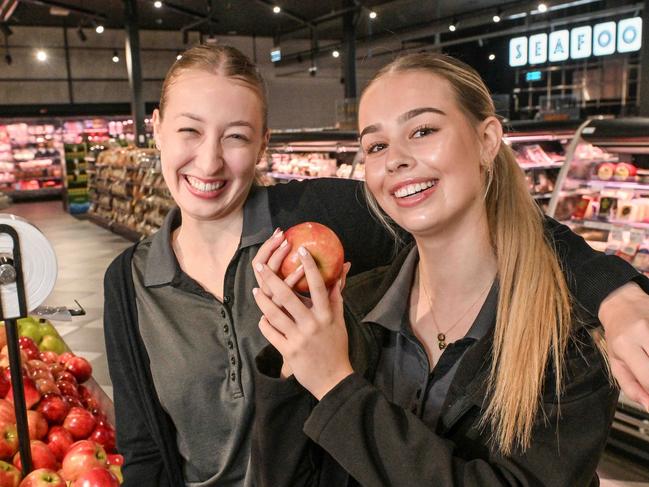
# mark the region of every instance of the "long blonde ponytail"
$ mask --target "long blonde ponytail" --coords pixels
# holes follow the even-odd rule
[[[529,447],[534,424],[539,412],[547,367],[551,364],[556,376],[554,386],[559,396],[563,379],[563,360],[571,330],[571,300],[565,279],[551,243],[545,237],[542,214],[528,192],[523,175],[510,148],[503,143],[496,158],[487,166],[491,174],[485,184],[487,213],[491,239],[497,257],[500,288],[494,337],[492,364],[489,379],[489,391],[481,425],[491,428],[493,448],[505,456],[516,450],[524,451]],[[382,69],[372,81],[388,74],[412,71],[422,71],[440,76],[448,81],[454,90],[458,104],[469,118],[476,123],[495,115],[495,109],[487,88],[477,72],[456,59],[438,53],[416,53],[399,58]],[[367,190],[370,207],[378,214],[382,213]]]

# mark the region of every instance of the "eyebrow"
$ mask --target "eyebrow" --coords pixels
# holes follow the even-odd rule
[[[240,126],[244,126],[249,127],[254,130],[254,126],[251,123],[244,120],[233,121],[228,123],[225,127]],[[179,113],[176,118],[182,117],[186,117],[199,122],[204,122],[203,118],[195,114],[187,112]]]
[[[424,113],[434,113],[446,116],[446,113],[443,111],[433,107],[423,107],[410,110],[402,114],[397,118],[397,122],[401,124],[411,119]],[[381,127],[381,124],[374,124],[366,127],[361,131],[360,135],[359,140],[365,135],[379,131]]]

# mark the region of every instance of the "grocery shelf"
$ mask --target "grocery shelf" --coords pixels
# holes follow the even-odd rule
[[[552,164],[529,164],[519,163],[520,167],[525,170],[539,170],[556,169],[560,169],[563,165],[565,161],[561,162],[557,162]]]
[[[53,188],[42,188],[31,190],[14,190],[4,191],[4,193],[11,197],[15,201],[29,201],[34,200],[51,198],[60,196],[62,191],[62,187],[57,187]]]
[[[123,224],[113,221],[93,213],[88,212],[87,218],[94,223],[115,233],[133,242],[139,241],[142,237],[140,233]]]
[[[604,221],[593,220],[573,219],[570,222],[581,225],[587,228],[610,231],[616,228],[625,227],[649,230],[649,223],[640,222],[618,221],[614,220]]]
[[[289,180],[294,180],[315,179],[319,177],[315,176],[311,176],[305,175],[293,174],[274,172],[268,172],[267,175],[272,177],[276,179]]]
[[[533,199],[538,200],[546,199],[550,199],[551,198],[553,193],[551,192],[547,192],[549,193],[536,194],[532,195]]]
[[[649,191],[649,183],[641,183],[625,181],[603,180],[596,179],[586,180],[571,178],[566,178],[566,183],[579,185],[583,187],[588,187],[596,189],[604,189],[608,188],[615,189],[633,189]]]

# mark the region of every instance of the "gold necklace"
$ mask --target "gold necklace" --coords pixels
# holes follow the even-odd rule
[[[446,331],[442,332],[436,322],[433,310],[433,303],[426,287],[425,280],[422,275],[423,274],[420,270],[420,281],[430,307],[430,313],[434,327],[438,333],[437,336],[439,350],[444,350],[447,346],[446,339],[446,335],[457,326],[468,313],[479,301],[482,296],[491,288],[492,284],[491,281],[488,285],[480,294],[477,298],[450,327]]]

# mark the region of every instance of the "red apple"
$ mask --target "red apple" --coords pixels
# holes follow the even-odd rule
[[[613,178],[615,171],[616,164],[608,162],[604,162],[598,166],[597,171],[597,175],[600,180],[609,180]]]
[[[108,454],[107,457],[107,464],[110,466],[123,466],[124,464],[124,456],[120,454]]]
[[[66,487],[66,482],[55,470],[41,468],[33,471],[24,478],[19,487]]]
[[[29,409],[37,403],[40,399],[40,394],[36,388],[34,383],[31,379],[27,377],[23,377],[23,384],[26,406]],[[7,395],[7,400],[13,404],[13,386],[12,384]]]
[[[45,394],[39,403],[37,409],[45,418],[50,424],[61,424],[69,412],[70,407],[63,399],[60,395],[54,394]]]
[[[0,373],[0,398],[2,398],[6,397],[10,387],[10,379],[7,378],[4,374],[5,373]]]
[[[81,473],[73,483],[71,487],[119,487],[120,484],[118,478],[110,471],[104,468],[97,467]]]
[[[35,342],[30,338],[22,335],[19,339],[19,345],[20,349],[24,351],[28,358],[28,360],[34,359],[38,359],[40,352]]]
[[[82,408],[76,407],[72,407],[70,410],[63,423],[63,427],[69,431],[76,440],[86,439],[93,431],[96,425],[96,421],[93,415],[88,411]]]
[[[306,222],[294,226],[285,231],[285,237],[291,246],[291,250],[282,263],[279,272],[280,277],[285,278],[301,265],[298,253],[298,248],[303,245],[314,259],[327,287],[331,287],[342,275],[344,260],[344,253],[342,245],[336,234],[329,228],[321,224],[313,222]],[[309,291],[306,278],[302,277],[295,287],[298,292],[305,293]]]
[[[19,446],[16,424],[12,423],[5,423],[0,426],[0,458],[9,459],[15,454]]]
[[[115,451],[115,433],[114,429],[110,426],[97,426],[88,438],[90,440],[102,445],[107,452],[111,452]]]
[[[80,384],[86,381],[91,377],[92,373],[92,367],[89,361],[82,357],[75,356],[69,359],[65,364],[66,371],[71,372]]]
[[[39,440],[43,438],[47,433],[48,429],[48,424],[46,420],[43,415],[39,412],[34,410],[28,410],[27,413],[28,424],[29,434],[30,439],[35,440]]]
[[[35,440],[30,441],[30,447],[32,459],[32,464],[34,469],[45,468],[55,470],[57,469],[57,462],[56,458],[46,444],[41,441]],[[15,467],[22,471],[22,466],[20,458],[20,453],[19,452],[14,456],[13,463]]]
[[[73,353],[69,352],[65,352],[61,354],[60,354],[58,358],[58,362],[61,364],[65,365],[67,361],[71,358],[75,356]]]
[[[57,362],[50,364],[49,370],[56,379],[56,375],[61,372],[64,371],[64,365]]]
[[[632,177],[634,177],[637,173],[637,169],[635,165],[628,163],[622,162],[615,165],[615,170],[614,179],[624,181]]]
[[[62,397],[66,403],[70,408],[75,407],[84,408],[84,407],[79,398],[77,397],[67,395],[63,395]]]
[[[70,372],[64,370],[59,372],[55,374],[53,374],[54,379],[58,382],[59,381],[64,381],[69,382],[74,385],[77,386],[78,382],[75,376]]]
[[[0,487],[18,487],[21,479],[21,472],[17,468],[10,464],[4,461],[0,461]]]
[[[41,395],[51,394],[55,394],[59,395],[61,394],[60,390],[54,381],[50,379],[45,378],[35,379],[35,384],[37,389]]]
[[[4,399],[0,399],[0,424],[11,423],[16,423],[15,412],[14,404]]]
[[[47,444],[50,449],[57,459],[58,461],[62,461],[66,453],[74,442],[74,440],[70,432],[61,426],[53,426],[49,431],[47,437]]]
[[[55,384],[58,389],[62,395],[67,396],[73,397],[78,399],[79,397],[76,385],[68,381],[64,380],[58,380]]]
[[[59,357],[57,353],[52,351],[42,351],[39,355],[40,360],[49,364],[53,364],[58,362],[58,357]]]
[[[107,468],[107,456],[105,451],[102,446],[88,440],[82,440],[76,442],[71,446],[63,459],[61,473],[64,478],[69,481],[75,481],[80,474],[95,467],[103,468]]]

